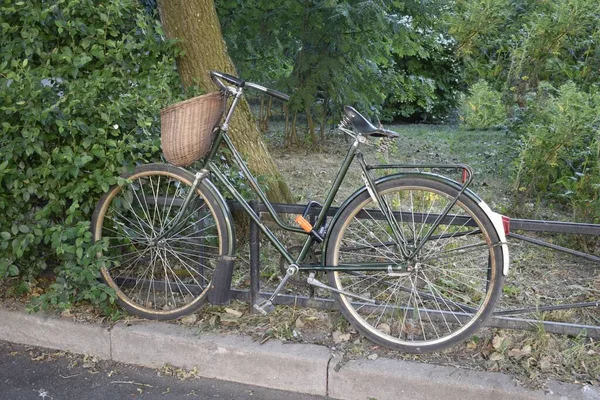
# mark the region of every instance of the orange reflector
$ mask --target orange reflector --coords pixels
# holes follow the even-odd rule
[[[302,216],[300,215],[298,215],[295,219],[296,222],[305,232],[310,233],[313,229],[312,225]]]
[[[462,174],[462,182],[463,184],[466,183],[468,176],[467,169],[464,169],[463,167]]]
[[[508,235],[510,232],[510,218],[506,216],[502,216],[502,221],[505,235]]]

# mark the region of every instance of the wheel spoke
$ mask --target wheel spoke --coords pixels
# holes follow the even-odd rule
[[[385,181],[378,188],[380,196],[385,197],[390,214],[394,215],[409,256],[404,256],[400,251],[387,220],[378,213],[368,211],[378,209],[368,194],[355,198],[341,213],[331,232],[327,256],[327,265],[371,263],[389,263],[394,268],[389,271],[330,271],[330,283],[338,289],[372,299],[375,303],[359,302],[347,296],[339,296],[341,309],[355,327],[371,339],[381,344],[406,351],[420,351],[441,348],[465,338],[471,333],[477,319],[489,316],[491,308],[501,290],[497,247],[488,244],[494,242],[490,235],[495,233],[491,224],[475,203],[456,197],[458,192],[452,187],[428,179],[408,177]],[[432,229],[434,221],[441,221]]]
[[[105,240],[107,244],[98,255],[108,262],[107,267],[102,269],[102,274],[108,284],[116,290],[118,301],[130,311],[148,318],[166,319],[178,317],[197,308],[207,296],[208,283],[212,280],[216,260],[222,253],[224,238],[219,233],[224,232],[222,211],[200,184],[185,211],[180,207],[189,192],[193,177],[180,170],[156,164],[155,171],[143,166],[125,178],[129,181],[120,187],[114,187],[98,206],[93,228],[95,241]],[[183,213],[177,228],[172,224],[178,213]]]

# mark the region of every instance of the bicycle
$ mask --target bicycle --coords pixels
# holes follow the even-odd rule
[[[282,221],[228,136],[229,121],[245,88],[257,89],[283,101],[290,99],[286,94],[219,72],[212,72],[211,76],[219,91],[224,107],[216,115],[217,126],[207,134],[213,134],[201,168],[196,173],[168,164],[150,164],[137,167],[134,172],[123,176],[126,183],[112,187],[100,200],[93,215],[92,228],[94,241],[102,241],[103,250],[97,254],[103,264],[101,275],[105,283],[115,290],[118,303],[129,312],[151,319],[173,319],[195,311],[207,301],[218,304],[223,301],[216,295],[230,288],[235,256],[234,224],[226,201],[210,179],[215,179],[231,194],[289,264],[285,275],[269,299],[262,299],[252,306],[265,315],[273,309],[278,295],[289,279],[300,271],[308,273],[307,284],[331,292],[345,318],[362,334],[373,342],[397,350],[420,353],[445,348],[468,338],[489,317],[502,290],[503,277],[508,273],[509,257],[506,236],[509,220],[493,211],[468,188],[473,178],[473,170],[465,164],[439,165],[419,165],[405,164],[371,165],[366,163],[359,147],[373,137],[398,138],[397,133],[372,124],[352,107],[346,106],[339,129],[354,138],[314,223],[310,223],[302,216],[296,217],[297,227]],[[265,206],[275,223],[284,230],[307,235],[299,255],[294,258],[230,182],[215,160],[221,145],[229,149],[232,159]],[[335,216],[328,222],[326,216],[351,164],[355,159],[360,164],[364,184],[342,204]],[[423,169],[462,171],[462,183]],[[306,264],[305,260],[316,246],[323,256],[319,264]],[[384,177],[374,178],[374,170],[400,170]],[[318,271],[327,272],[328,282],[323,282],[315,276]],[[304,215],[315,203],[310,201]]]

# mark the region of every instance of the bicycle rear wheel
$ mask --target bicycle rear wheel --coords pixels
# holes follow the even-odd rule
[[[326,265],[363,265],[354,269],[329,272],[330,286],[373,301],[373,303],[341,294],[335,294],[342,312],[357,330],[374,342],[398,350],[417,353],[439,350],[457,343],[469,337],[489,316],[501,292],[503,278],[501,271],[503,256],[495,229],[487,216],[475,202],[463,194],[426,241],[422,243],[437,217],[459,194],[453,186],[427,178],[410,176],[393,178],[378,185],[377,190],[394,215],[400,235],[395,235],[393,229],[367,191],[358,196],[344,208],[332,229],[327,247]],[[388,264],[393,270],[369,270],[364,266]],[[400,246],[409,254],[416,253],[413,259],[402,255]]]
[[[98,203],[92,219],[93,241],[104,241],[103,250],[97,254],[104,262],[100,275],[106,284],[115,290],[118,303],[129,312],[146,318],[162,320],[173,319],[195,311],[205,302],[218,258],[230,249],[231,239],[227,233],[224,213],[205,183],[200,184],[185,211],[181,207],[190,190],[195,177],[185,170],[164,164],[151,164],[136,168],[132,174],[122,176],[128,180],[124,185],[111,188]],[[155,240],[171,223],[179,212],[185,213],[180,224],[161,240]]]

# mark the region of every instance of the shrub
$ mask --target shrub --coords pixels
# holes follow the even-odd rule
[[[451,38],[439,27],[435,29],[421,25],[409,17],[401,18],[403,29],[394,42],[394,49],[390,63],[384,70],[383,81],[384,85],[382,89],[386,96],[382,111],[382,119],[386,120],[401,119],[407,120],[430,121],[435,120],[440,121],[452,114],[457,107],[462,79],[462,68],[455,54],[455,41]],[[420,16],[425,19],[429,17]]]
[[[491,89],[486,81],[480,80],[471,87],[468,96],[463,96],[461,100],[460,113],[460,118],[461,126],[467,129],[478,129],[483,130],[501,127],[505,123],[506,117],[505,109],[502,103],[502,97],[501,93]]]
[[[520,151],[516,166],[516,187],[520,192],[539,197],[544,196],[570,207],[576,219],[584,221],[598,221],[600,217],[600,156],[599,126],[600,96],[583,92],[573,82],[561,86],[558,90],[546,83],[540,85],[540,92],[529,97],[522,121],[517,129],[521,135],[519,143]]]
[[[0,107],[1,122],[0,157],[0,277],[14,279],[18,291],[27,291],[46,270],[56,279],[37,301],[38,306],[54,305],[65,309],[74,301],[85,300],[105,306],[112,300],[110,289],[98,281],[99,274],[88,224],[96,202],[111,185],[119,182],[119,174],[141,162],[157,159],[159,150],[156,119],[160,108],[174,98],[171,88],[180,86],[173,62],[174,46],[162,40],[160,25],[144,12],[135,0],[123,0],[107,2],[84,0],[75,2],[60,0],[49,2],[36,0],[14,2],[5,0],[0,4],[2,51],[0,55]]]

